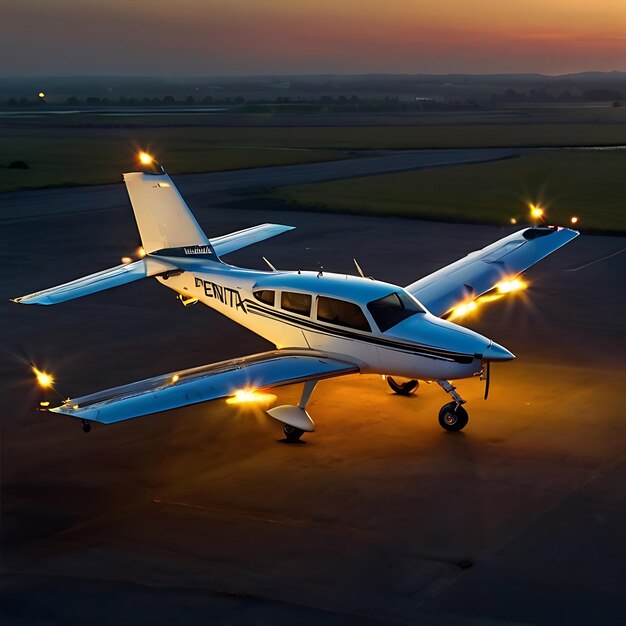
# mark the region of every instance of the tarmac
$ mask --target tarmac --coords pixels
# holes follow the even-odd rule
[[[32,410],[39,400],[28,363],[54,372],[60,394],[73,396],[174,370],[270,349],[267,343],[202,305],[183,308],[172,293],[151,279],[53,307],[16,306],[6,300],[115,265],[139,245],[131,209],[120,186],[2,194],[0,198],[1,318],[2,583],[0,617],[6,624],[294,624],[620,624],[624,623],[623,565],[626,558],[626,426],[623,404],[626,380],[624,323],[625,238],[584,235],[528,272],[529,290],[522,296],[486,305],[467,324],[513,351],[516,361],[493,365],[490,398],[483,401],[484,382],[460,380],[457,387],[466,400],[471,422],[462,433],[445,433],[437,423],[437,410],[449,399],[438,386],[422,383],[414,397],[396,397],[378,376],[354,376],[320,382],[308,407],[318,429],[299,445],[284,444],[280,426],[258,407],[233,406],[217,401],[83,432],[75,420]],[[288,223],[298,229],[227,257],[234,264],[263,267],[262,254],[276,266],[354,273],[353,256],[369,275],[404,285],[512,231],[508,228],[381,218],[234,208],[219,202],[250,186],[209,187],[215,174],[183,179],[181,188],[201,225],[211,237],[263,222]],[[277,403],[292,402],[300,393],[296,386],[276,389]]]

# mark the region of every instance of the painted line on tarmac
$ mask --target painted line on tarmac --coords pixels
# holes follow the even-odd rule
[[[618,251],[608,255],[592,261],[585,264],[576,268],[562,270],[568,272],[575,272],[595,264],[601,261],[603,261],[616,256],[626,251],[626,248],[622,248],[622,249]]]

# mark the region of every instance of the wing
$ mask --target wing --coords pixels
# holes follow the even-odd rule
[[[285,349],[277,350],[167,374],[65,401],[61,406],[49,410],[53,412],[108,424],[166,410],[234,395],[238,390],[245,389],[257,390],[315,379],[323,379],[358,372],[359,368],[354,364],[331,358],[318,351],[308,350]]]
[[[577,231],[559,227],[536,227],[524,229],[502,239],[480,250],[472,252],[462,259],[435,272],[407,286],[406,290],[420,301],[435,315],[442,315],[463,301],[475,298],[494,288],[501,280],[516,276],[579,235]]]
[[[147,257],[136,262],[120,265],[72,281],[67,283],[13,299],[13,302],[24,304],[33,304],[50,305],[81,297],[100,291],[125,284],[170,270],[176,270],[175,266],[158,259]]]
[[[218,237],[210,239],[210,242],[218,256],[226,254],[294,229],[296,227],[276,224],[263,224],[246,229]]]

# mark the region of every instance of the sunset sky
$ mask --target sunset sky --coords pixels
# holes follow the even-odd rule
[[[3,0],[0,12],[0,76],[41,75],[152,75],[173,74],[196,75],[245,75],[305,73],[471,73],[538,72],[553,74],[593,70],[626,70],[626,0],[517,0],[513,1],[475,0],[317,0],[311,3],[295,0],[111,0]]]

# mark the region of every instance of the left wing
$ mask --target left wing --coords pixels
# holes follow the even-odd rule
[[[358,372],[359,368],[355,364],[341,361],[314,350],[285,349],[272,351],[162,375],[81,397],[66,400],[61,406],[49,410],[79,418],[108,424],[210,400],[231,396],[241,389],[256,390],[311,380],[328,378]]]
[[[115,287],[172,270],[177,270],[176,266],[159,259],[151,257],[147,257],[131,263],[124,264],[76,279],[70,282],[13,299],[12,301],[21,304],[32,304],[51,305],[63,302]]]
[[[472,252],[465,257],[409,285],[405,289],[414,296],[433,314],[441,316],[462,302],[479,296],[494,288],[500,281],[516,276],[579,235],[577,231],[560,227],[536,227],[525,229],[512,234],[480,250]]]

